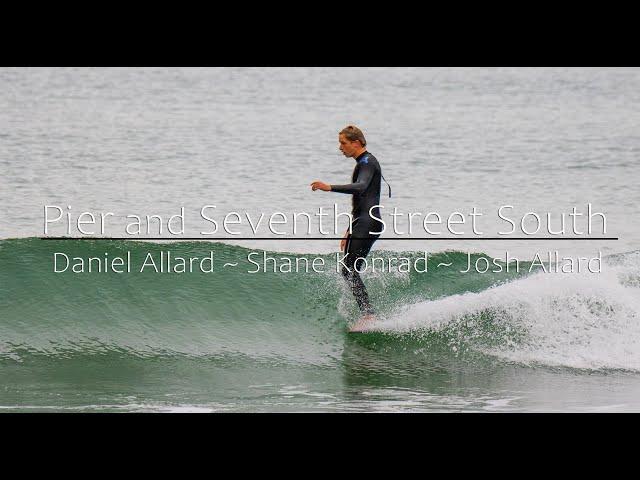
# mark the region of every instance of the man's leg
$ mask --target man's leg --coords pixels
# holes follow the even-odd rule
[[[354,238],[350,235],[348,239],[345,251],[348,254],[343,263],[347,266],[342,268],[342,274],[349,286],[355,298],[359,308],[363,314],[373,314],[374,312],[369,300],[368,294],[365,286],[356,268],[360,269],[364,267],[364,262],[362,259],[366,257],[375,241],[377,240],[378,236],[372,236],[365,238]]]

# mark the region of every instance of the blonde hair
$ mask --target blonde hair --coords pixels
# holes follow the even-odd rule
[[[353,125],[349,125],[343,129],[338,133],[346,136],[344,137],[350,141],[360,141],[362,147],[366,147],[366,141],[363,132],[357,127]]]

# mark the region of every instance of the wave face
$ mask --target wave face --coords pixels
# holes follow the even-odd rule
[[[344,333],[345,318],[357,315],[355,304],[336,268],[336,255],[323,255],[327,265],[322,273],[299,271],[246,273],[257,268],[246,259],[251,250],[220,243],[189,242],[166,244],[123,241],[45,241],[38,239],[17,239],[0,241],[0,260],[2,264],[2,315],[0,355],[17,357],[30,354],[63,355],[78,353],[124,352],[142,357],[179,354],[196,356],[235,352],[252,356],[272,355],[290,357],[299,361],[312,352],[302,339],[320,340],[327,336]],[[485,288],[498,280],[495,276],[479,276],[402,273],[396,269],[391,272],[368,271],[363,274],[375,304],[383,315],[404,303]],[[53,254],[62,251],[70,258],[113,258],[131,253],[132,273],[98,272],[95,267],[91,273],[53,272]],[[196,267],[193,273],[154,272],[150,267],[140,274],[135,267],[143,264],[147,254],[152,254],[159,269],[160,253],[171,251],[172,258],[206,257],[212,251],[216,270],[212,273],[202,273]],[[463,269],[467,256],[459,252],[437,254],[430,262],[447,261]],[[317,256],[265,252],[270,258],[295,260],[305,257],[311,260]],[[376,252],[381,257],[398,256],[389,252]],[[236,267],[218,267],[226,263],[237,263]],[[403,253],[416,259],[421,254]],[[262,251],[258,251],[257,261],[262,259]]]
[[[191,392],[177,404],[201,405],[198,395],[217,398],[220,405],[244,405],[237,399],[259,387],[282,389],[282,385],[303,384],[311,377],[331,390],[366,379],[381,388],[390,383],[412,389],[434,379],[438,368],[460,370],[478,376],[477,368],[494,369],[514,365],[525,370],[537,367],[633,372],[640,371],[640,251],[606,257],[602,274],[549,273],[522,268],[520,273],[459,273],[467,264],[467,253],[451,251],[431,255],[428,272],[364,272],[363,277],[380,317],[368,335],[347,336],[347,323],[358,315],[357,306],[335,266],[335,255],[322,255],[328,265],[323,273],[246,272],[256,268],[247,261],[248,249],[221,243],[204,242],[156,243],[124,241],[46,241],[28,238],[0,240],[0,370],[9,385],[0,404],[51,403],[24,393],[35,384],[40,392],[56,390],[73,409],[100,402],[95,397],[112,383],[118,392],[150,387],[155,400],[177,390]],[[133,265],[141,265],[147,253],[157,258],[169,249],[174,258],[214,256],[216,269],[213,273],[181,273],[131,272],[53,273],[53,252],[64,252],[70,257],[131,256]],[[264,252],[273,258],[312,259],[318,256]],[[73,399],[92,384],[92,395],[74,407]],[[137,396],[120,393],[119,401],[109,397],[115,408]],[[419,259],[424,252],[402,252],[402,256]],[[387,259],[400,253],[375,251],[376,255]],[[431,268],[441,262],[453,264],[447,269]],[[274,396],[292,398],[296,396],[279,390]],[[235,400],[219,399],[224,391]],[[351,401],[335,408],[348,410]],[[220,267],[226,263],[238,263],[236,267]],[[255,410],[251,399],[244,406]],[[312,393],[300,393],[307,400]],[[278,410],[273,404],[265,410]]]

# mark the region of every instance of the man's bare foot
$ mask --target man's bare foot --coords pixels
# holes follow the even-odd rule
[[[372,314],[365,314],[358,320],[356,322],[349,330],[349,331],[354,333],[359,332],[367,331],[367,330],[375,320],[377,318]]]

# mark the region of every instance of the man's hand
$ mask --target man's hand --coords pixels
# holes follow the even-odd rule
[[[330,185],[320,181],[315,181],[310,184],[312,188],[312,191],[319,190],[317,189],[324,191],[331,191],[331,187]]]
[[[340,251],[344,252],[345,248],[349,233],[349,229],[347,229],[343,238],[340,243]]]

